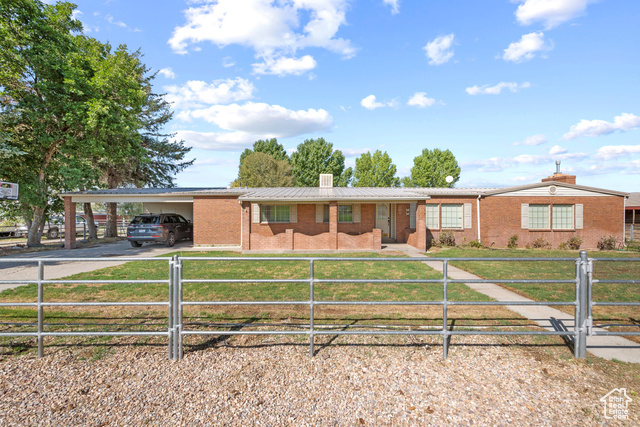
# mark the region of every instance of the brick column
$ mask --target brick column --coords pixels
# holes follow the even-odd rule
[[[248,202],[243,202],[242,207],[242,219],[241,217],[242,225],[242,250],[251,250],[250,240],[251,226],[251,204]]]
[[[64,199],[65,223],[65,236],[64,245],[65,249],[76,249],[76,205],[72,200],[71,196],[65,196]]]
[[[330,235],[329,248],[334,250],[338,249],[338,237],[337,233],[338,227],[338,207],[337,202],[333,201],[335,202],[330,202],[329,208],[330,212],[329,217],[329,231]]]
[[[416,242],[416,248],[420,250],[426,251],[426,202],[424,201],[417,202],[416,217],[416,233],[417,237]]]

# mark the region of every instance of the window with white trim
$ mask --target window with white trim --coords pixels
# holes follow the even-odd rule
[[[425,204],[426,216],[426,228],[431,229],[439,229],[439,205],[435,204]]]
[[[461,204],[441,204],[441,228],[463,228],[463,220],[462,213],[463,209]]]
[[[561,230],[572,229],[574,228],[574,205],[555,205],[554,203],[552,210],[552,225],[553,229]]]
[[[323,223],[329,223],[330,221],[330,206],[328,205],[323,205]]]
[[[353,222],[353,205],[338,205],[338,222],[343,222],[341,223],[350,222],[348,223]]]
[[[268,223],[290,223],[290,205],[261,205],[261,221]]]
[[[535,204],[529,204],[529,229],[549,229],[549,204],[541,204],[537,205]]]

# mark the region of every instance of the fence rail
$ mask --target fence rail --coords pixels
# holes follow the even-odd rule
[[[579,258],[353,258],[327,257],[194,257],[146,258],[119,257],[109,258],[46,258],[22,259],[0,258],[0,263],[37,263],[38,280],[0,280],[0,284],[37,284],[37,302],[0,302],[0,307],[37,307],[37,332],[0,332],[0,337],[37,337],[38,357],[43,357],[44,337],[85,336],[167,336],[168,358],[175,360],[183,359],[183,337],[190,335],[309,335],[309,355],[314,356],[314,335],[440,335],[443,341],[443,358],[447,357],[450,337],[458,335],[545,335],[562,336],[572,339],[575,358],[586,358],[586,336],[605,335],[640,336],[640,332],[618,331],[602,331],[593,327],[593,306],[640,306],[640,302],[593,301],[593,285],[610,283],[638,285],[640,280],[598,280],[593,278],[593,262],[640,262],[640,258],[588,258],[586,251],[581,251]],[[103,306],[167,306],[167,331],[86,331],[44,332],[44,308],[62,306],[92,307]],[[448,306],[574,306],[574,330],[531,330],[515,331],[453,330],[449,328]],[[251,305],[300,305],[309,306],[309,323],[296,330],[216,330],[189,329],[184,326],[184,306],[226,306],[230,305],[242,306]],[[442,306],[442,326],[407,330],[336,330],[316,325],[315,307],[328,305],[427,306]],[[123,261],[141,261],[168,264],[167,280],[45,280],[45,263],[66,262],[70,261],[102,262]],[[575,284],[575,299],[571,301],[540,302],[536,301],[449,301],[449,285],[461,283],[497,283],[516,284]],[[167,286],[167,299],[162,301],[122,302],[44,302],[44,287],[50,284],[98,284],[102,283],[119,284],[153,283]],[[184,279],[184,261],[264,262],[281,261],[309,263],[309,277],[304,279]],[[309,299],[292,301],[275,300],[271,301],[191,301],[183,299],[184,284],[200,284],[221,283],[235,284],[248,283],[309,284]],[[450,262],[537,262],[546,261],[575,263],[575,274],[573,278],[544,280],[536,279],[450,279],[448,273]],[[316,279],[316,262],[423,262],[442,262],[442,279]],[[442,299],[429,301],[333,301],[316,299],[316,284],[342,284],[364,283],[373,284],[440,284],[442,288]],[[249,326],[245,322],[233,326]]]

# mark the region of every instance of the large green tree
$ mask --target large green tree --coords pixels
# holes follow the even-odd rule
[[[411,176],[403,178],[402,184],[407,187],[453,187],[460,177],[461,170],[454,156],[450,150],[441,150],[436,148],[432,150],[428,149],[424,149],[420,155],[414,158],[414,165],[411,169]],[[445,180],[449,175],[454,179],[450,183]]]
[[[295,184],[291,166],[286,160],[278,160],[268,154],[261,152],[257,152],[247,155],[240,166],[239,175],[237,179],[232,183],[232,187],[291,187]]]
[[[0,164],[0,176],[4,179],[20,183],[20,202],[4,206],[23,217],[29,228],[28,245],[40,244],[44,222],[49,212],[61,210],[60,192],[106,186],[110,188],[144,180],[151,183],[161,181],[172,168],[155,175],[149,171],[151,167],[170,162],[173,155],[184,157],[185,148],[160,137],[160,128],[172,117],[168,104],[150,89],[153,77],[141,61],[141,52],[130,52],[125,45],[114,50],[108,45],[83,35],[80,22],[72,18],[75,5],[63,1],[50,6],[35,0],[0,0],[0,98],[1,150],[4,155],[14,156],[11,160]]]
[[[241,153],[240,158],[240,166],[242,165],[245,158],[251,154],[260,152],[265,153],[271,155],[274,159],[278,160],[282,160],[289,161],[289,157],[286,152],[283,145],[278,143],[276,138],[272,138],[265,140],[258,140],[254,142],[252,149],[246,149]]]
[[[29,0],[1,0],[0,5],[0,110],[4,144],[12,153],[22,152],[19,158],[2,164],[0,174],[4,178],[20,184],[20,201],[13,206],[24,218],[29,228],[28,245],[40,244],[44,220],[52,203],[57,201],[56,192],[76,188],[84,176],[91,176],[91,169],[84,159],[84,153],[95,151],[94,141],[87,133],[87,115],[90,108],[92,69],[78,42],[81,24],[72,18],[73,4],[60,2],[52,6]]]
[[[383,152],[376,150],[373,155],[369,152],[363,153],[360,157],[355,160],[355,165],[354,176],[352,185],[355,187],[394,187],[399,186],[400,180],[396,176],[397,169],[387,152]]]
[[[292,153],[291,158],[291,163],[294,176],[296,181],[295,185],[299,187],[317,187],[319,184],[319,174],[332,174],[334,177],[333,181],[335,186],[348,186],[351,177],[347,175],[351,172],[350,168],[346,174],[344,164],[345,158],[341,151],[337,150],[333,150],[333,145],[321,137],[316,139],[309,139],[298,145],[296,152]]]

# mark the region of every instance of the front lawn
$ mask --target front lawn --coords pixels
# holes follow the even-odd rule
[[[456,247],[442,250],[431,256],[456,258],[467,257],[487,258],[487,261],[468,261],[452,262],[453,265],[489,280],[514,279],[567,280],[575,278],[575,258],[579,257],[579,251],[571,251],[527,249],[518,249],[510,250],[463,248]],[[575,297],[575,285],[569,284],[547,283],[549,284],[502,284],[507,288],[529,298],[539,301],[573,301]],[[640,262],[618,262],[606,261],[594,261],[593,279],[606,280],[640,280]],[[640,302],[640,285],[615,283],[611,284],[602,284],[596,283],[593,287],[593,300],[601,302]],[[596,306],[593,310],[594,319],[601,324],[614,324],[619,323],[640,325],[640,307],[618,306],[600,307]],[[587,255],[591,258],[640,258],[640,253],[605,251],[590,251]],[[569,261],[551,261],[521,262],[491,261],[491,258],[574,258]],[[573,314],[574,308],[570,306],[557,306],[558,309]]]

